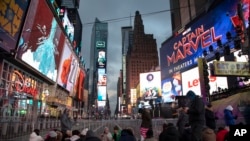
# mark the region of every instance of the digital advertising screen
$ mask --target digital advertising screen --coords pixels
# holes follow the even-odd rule
[[[97,86],[98,100],[99,101],[105,101],[106,99],[106,86]]]
[[[189,70],[182,73],[181,72],[182,84],[182,92],[184,96],[185,96],[188,91],[190,90],[194,91],[197,95],[201,96],[200,82],[200,78],[199,74],[198,67],[196,67],[194,68]],[[208,71],[209,73],[209,77],[210,93],[211,95],[214,91],[218,91],[218,87],[222,88],[223,89],[228,88],[227,78],[225,77],[212,76],[210,75],[210,71]],[[213,62],[211,61],[212,62],[208,62],[208,64]],[[223,58],[220,60],[224,60],[224,58]]]
[[[175,101],[176,96],[181,96],[182,94],[182,83],[181,76],[180,72],[176,72],[172,77],[162,80],[161,88],[162,90],[162,102],[165,103],[169,103]]]
[[[106,86],[107,84],[107,77],[106,72],[104,68],[99,68],[98,71],[98,85]]]
[[[162,96],[161,89],[161,80],[160,71],[156,71],[158,72],[141,73],[140,74],[140,97],[141,97],[145,100],[155,99],[156,101],[160,101],[161,99],[161,94]]]
[[[76,96],[79,100],[83,100],[85,98],[83,97],[84,91],[84,85],[85,77],[85,73],[82,69],[81,70],[79,66],[78,69],[76,77],[76,81],[74,85],[74,94],[76,94]]]
[[[30,2],[30,0],[21,1],[19,0],[10,0],[12,1],[1,0],[0,3],[0,47],[9,52],[13,49],[15,49],[18,41],[18,38],[20,34],[21,28],[23,24],[24,18]]]
[[[68,90],[69,92],[73,92],[74,86],[74,84],[77,78],[76,79],[77,72],[79,65],[79,63],[73,51],[71,51],[71,45],[67,39],[66,38],[64,45],[59,68],[58,79],[57,83],[61,86]]]
[[[106,101],[97,101],[98,109],[98,111],[104,111],[105,109]]]
[[[102,50],[98,52],[98,58],[97,60],[98,62],[97,61],[98,67],[102,67],[101,68],[106,66],[106,52]]]
[[[17,57],[46,76],[51,80],[56,81],[57,77],[59,60],[61,55],[62,47],[64,43],[65,37],[53,14],[45,1],[31,1],[30,5],[21,35],[20,40],[19,38]]]
[[[234,19],[237,14],[237,8],[238,0],[229,0],[231,1],[224,0],[218,4],[215,8],[211,9],[207,14],[201,17],[190,26],[186,28],[183,32],[176,36],[170,39],[163,43],[160,49],[160,61],[162,81],[163,79],[171,77],[174,73],[179,71],[182,72],[193,67],[197,66],[197,58],[203,56],[203,52],[205,49],[208,50],[208,48],[211,44],[213,46],[215,51],[218,48],[217,43],[218,40],[221,40],[222,44],[228,42],[226,35],[227,32],[230,32],[234,38],[236,36],[235,27],[236,24]],[[249,14],[248,5],[245,1],[243,4],[243,14],[245,18],[248,27],[248,20]],[[230,43],[230,48],[234,47],[233,42],[232,45]],[[211,61],[211,57],[206,59]]]
[[[74,28],[73,24],[69,21],[67,9],[65,9],[65,11],[64,15],[62,19],[62,23],[65,31],[66,32],[68,37],[69,37],[71,43],[72,41],[73,43],[74,37]]]

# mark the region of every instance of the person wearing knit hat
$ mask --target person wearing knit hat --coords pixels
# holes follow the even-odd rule
[[[237,116],[234,116],[233,113],[233,107],[230,105],[228,105],[224,110],[224,116],[225,124],[228,126],[235,125],[235,119],[237,119]]]
[[[205,126],[205,105],[202,99],[193,92],[194,91],[189,90],[186,95],[190,100],[190,102],[189,107],[186,107],[184,108],[188,115],[189,119],[189,123],[191,127],[192,133],[192,141],[200,141],[202,138],[202,130]]]

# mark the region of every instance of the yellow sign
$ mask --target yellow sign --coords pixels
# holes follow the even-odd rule
[[[214,74],[217,76],[250,76],[249,63],[247,62],[242,62],[226,61],[215,61],[213,62],[214,68]]]

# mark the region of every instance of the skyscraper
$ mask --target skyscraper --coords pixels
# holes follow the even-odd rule
[[[173,33],[177,33],[179,29],[180,30],[185,27],[185,25],[204,12],[208,10],[209,6],[213,3],[214,0],[170,0],[171,16],[172,25],[172,29]]]
[[[135,89],[139,82],[139,74],[145,72],[147,72],[151,70],[159,65],[158,54],[157,46],[156,41],[153,36],[152,34],[145,34],[144,31],[144,27],[142,19],[140,14],[138,10],[135,13],[134,25],[133,34],[133,40],[131,46],[130,45],[127,52],[126,61],[126,95],[127,93],[126,99],[126,103],[129,104],[130,100],[130,89]]]
[[[92,30],[91,41],[90,58],[91,56],[90,63],[89,83],[90,104],[93,105],[98,106],[98,101],[101,101],[101,103],[105,103],[106,99],[106,93],[107,95],[106,86],[107,88],[106,82],[107,78],[106,73],[106,69],[107,51],[107,47],[108,29],[108,25],[106,22],[102,22],[97,18],[96,17]]]

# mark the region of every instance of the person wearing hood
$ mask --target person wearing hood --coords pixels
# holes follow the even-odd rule
[[[180,136],[178,131],[177,128],[172,124],[174,123],[167,123],[169,124],[164,124],[163,126],[163,130],[160,134],[159,137],[159,141],[178,141],[180,140]]]
[[[190,102],[189,107],[186,107],[187,114],[189,115],[189,123],[191,127],[193,141],[200,141],[202,138],[202,131],[205,126],[205,105],[202,99],[193,92],[194,91],[189,90],[186,95],[190,100]]]
[[[206,126],[215,131],[216,129],[216,117],[213,111],[213,109],[212,104],[209,104],[206,106],[205,113]]]
[[[40,130],[38,129],[34,129],[34,130],[30,135],[29,141],[44,141],[44,140],[40,135]]]
[[[136,141],[136,139],[133,133],[132,129],[126,128],[127,129],[123,129],[121,132],[121,135],[119,141]]]
[[[85,141],[101,141],[101,139],[97,137],[95,133],[93,132],[94,131],[89,129],[86,134],[86,136]]]
[[[72,136],[68,139],[71,141],[78,141],[76,140],[80,139],[80,131],[78,130],[73,130],[72,132]]]
[[[216,141],[216,135],[213,129],[211,129],[207,127],[203,129],[202,134],[202,141]]]
[[[235,119],[237,119],[237,116],[234,116],[233,113],[233,107],[230,105],[228,105],[224,110],[224,118],[226,126],[230,126],[235,125]]]
[[[90,129],[86,128],[82,130],[80,134],[80,138],[75,141],[85,141],[87,131]]]

